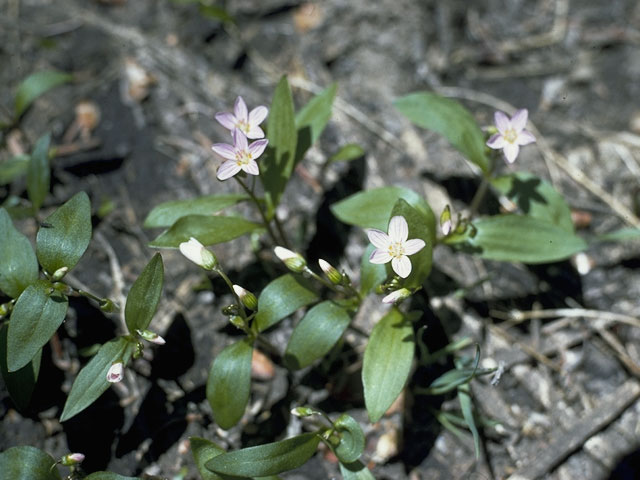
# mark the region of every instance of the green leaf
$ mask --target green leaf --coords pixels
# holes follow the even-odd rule
[[[505,261],[518,261],[531,264],[552,262],[565,259],[576,253],[587,249],[587,244],[583,239],[559,227],[548,222],[527,216],[508,214],[479,219],[473,222],[473,226],[478,230],[473,238],[468,234],[446,236],[445,243],[456,246],[469,253],[473,253],[487,259]]]
[[[124,476],[111,472],[103,471],[95,472],[91,474],[84,478],[84,480],[140,480],[140,477],[132,477]]]
[[[56,461],[48,454],[37,448],[29,446],[19,446],[10,448],[0,454],[0,475],[3,480],[61,480],[61,477],[55,465]]]
[[[51,89],[63,84],[71,81],[73,77],[69,74],[53,71],[41,71],[32,74],[25,78],[18,87],[15,98],[15,120],[19,119],[32,103],[36,99]]]
[[[235,19],[224,9],[220,7],[212,5],[201,4],[199,6],[199,11],[201,15],[210,19],[217,20],[223,22],[227,22],[234,23]]]
[[[119,337],[102,345],[98,352],[79,373],[74,382],[65,404],[60,420],[62,422],[68,420],[82,411],[89,406],[107,390],[111,384],[107,380],[107,374],[112,365],[117,362],[122,362],[126,367],[135,347],[135,343],[124,337]]]
[[[215,422],[222,428],[226,430],[234,426],[242,417],[245,411],[249,398],[251,383],[251,364],[253,349],[250,339],[246,338],[228,346],[216,357],[209,373],[206,390],[207,398],[212,409]]]
[[[370,262],[369,259],[373,251],[376,247],[374,245],[370,244],[363,255],[361,262],[360,292],[366,295],[375,287],[379,285],[386,280],[387,276],[388,276],[386,266],[385,264],[375,264]]]
[[[592,239],[592,242],[624,241],[640,238],[640,228],[636,228],[628,227],[629,228],[624,228],[611,232],[603,234],[598,235]]]
[[[188,215],[175,222],[171,228],[164,232],[149,244],[151,247],[162,248],[178,248],[180,243],[188,241],[191,237],[195,237],[203,244],[207,246],[223,243],[234,239],[262,228],[259,224],[241,218],[235,217],[200,215]]]
[[[30,160],[30,156],[25,154],[14,156],[0,163],[0,185],[6,185],[12,183],[13,181],[26,173]]]
[[[345,309],[331,301],[324,301],[310,309],[294,330],[288,343],[284,357],[286,365],[292,369],[298,369],[306,367],[329,352],[338,341],[350,323],[351,318]]]
[[[205,467],[206,462],[226,452],[220,447],[214,443],[206,439],[198,437],[190,437],[190,446],[194,461],[202,479],[203,480],[224,480],[223,478]]]
[[[255,319],[259,331],[263,331],[290,315],[300,308],[316,301],[319,298],[313,289],[305,279],[288,274],[286,274],[270,282],[263,290],[258,299],[258,312]]]
[[[9,372],[7,362],[7,332],[8,328],[7,324],[0,326],[0,371],[4,380],[6,387],[13,402],[20,411],[26,410],[32,395],[38,376],[40,367],[42,350],[39,350],[29,363],[20,369],[14,372]]]
[[[90,242],[92,229],[91,220],[91,208],[89,198],[85,192],[79,192],[45,219],[37,234],[36,243],[36,251],[39,262],[47,272],[52,273],[62,267],[73,268],[85,252]]]
[[[487,175],[491,170],[491,162],[485,151],[485,137],[472,115],[458,102],[429,92],[417,92],[398,99],[394,103],[395,108],[413,123],[423,128],[435,131],[446,137],[448,141],[468,159],[479,167]]]
[[[294,106],[291,91],[287,78],[283,76],[276,87],[269,114],[267,128],[267,137],[269,141],[266,154],[260,164],[260,175],[264,188],[267,207],[267,218],[272,219],[278,204],[294,168],[297,142],[296,126],[294,116]]]
[[[392,186],[379,188],[357,193],[331,206],[332,213],[344,223],[365,228],[374,228],[386,231],[394,207],[398,199],[402,198],[410,205],[423,213],[431,230],[435,231],[435,217],[428,203],[419,195],[413,191],[405,188]]]
[[[0,290],[13,298],[18,298],[25,288],[37,280],[38,276],[38,263],[32,247],[27,237],[14,228],[13,224],[9,215],[3,208],[0,208]]]
[[[59,294],[49,295],[50,283],[40,280],[25,289],[18,299],[12,311],[9,324],[7,344],[7,360],[8,370],[12,372],[19,370],[30,362],[56,331],[65,318],[68,306],[67,299]]]
[[[340,442],[335,449],[335,453],[341,463],[349,464],[356,461],[363,453],[365,445],[365,438],[364,433],[358,422],[352,417],[346,414],[342,414],[334,423],[337,431],[340,435]]]
[[[318,139],[331,117],[332,106],[337,90],[337,84],[333,83],[327,88],[312,98],[295,116],[295,124],[297,131],[297,148],[295,158],[295,164],[301,161],[307,151]]]
[[[476,460],[480,458],[480,436],[477,428],[475,422],[469,385],[467,384],[458,387],[458,398],[464,418],[472,434],[474,441],[475,452]]]
[[[360,158],[364,156],[365,152],[363,148],[356,144],[347,144],[340,148],[340,150],[330,157],[328,161],[330,163],[332,163],[344,161],[344,162],[354,160]]]
[[[453,390],[471,381],[475,376],[488,374],[494,372],[496,369],[489,369],[479,368],[480,354],[480,348],[476,345],[476,352],[474,361],[472,367],[465,367],[462,365],[456,365],[456,368],[452,369],[435,379],[427,389],[420,389],[422,393],[430,395],[440,395]]]
[[[554,189],[552,185],[536,176],[525,172],[519,172],[491,179],[491,183],[494,187],[518,206],[519,210],[525,215],[543,220],[558,226],[571,233],[575,232],[570,209],[563,196]]]
[[[169,227],[181,218],[190,215],[212,215],[226,208],[234,205],[249,198],[246,194],[223,194],[221,195],[211,195],[189,199],[165,202],[160,204],[153,208],[146,218],[143,226],[147,228],[160,227]]]
[[[406,316],[394,307],[377,323],[372,332],[364,354],[362,375],[365,403],[371,422],[377,422],[400,394],[405,385],[409,375],[414,354],[414,336],[412,324]]]
[[[300,467],[313,456],[320,441],[319,435],[315,433],[306,433],[286,440],[248,448],[220,455],[206,462],[206,468],[217,473],[235,476],[260,476],[273,475]]]
[[[127,298],[125,309],[125,321],[130,334],[135,335],[136,330],[146,330],[148,327],[156,311],[162,292],[164,277],[164,270],[162,258],[160,254],[156,253],[133,284]]]
[[[375,478],[364,464],[358,460],[352,463],[346,464],[340,463],[340,470],[343,480],[375,480]]]
[[[426,279],[431,271],[435,230],[434,217],[426,214],[422,211],[411,206],[403,199],[399,199],[393,209],[391,215],[392,217],[398,215],[404,217],[408,224],[409,230],[409,239],[421,239],[426,243],[425,247],[415,254],[410,256],[410,260],[412,265],[412,270],[410,275],[402,281],[402,285],[408,288],[420,287]],[[391,263],[387,264],[389,270]]]
[[[27,192],[35,213],[41,207],[49,191],[50,185],[50,169],[48,152],[50,143],[50,134],[46,134],[39,138],[34,147],[27,170]]]

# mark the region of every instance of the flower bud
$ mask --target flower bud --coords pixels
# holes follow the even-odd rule
[[[193,237],[192,236],[188,242],[182,242],[179,246],[180,252],[188,259],[197,265],[209,271],[214,269],[219,264],[214,254],[203,246],[198,240]]]
[[[222,308],[222,313],[225,315],[238,315],[239,313],[239,306],[235,304],[231,304]]]
[[[69,268],[65,266],[56,270],[51,276],[51,280],[55,282],[62,280],[69,270]]]
[[[0,318],[2,318],[8,316],[12,309],[13,305],[10,303],[6,303],[4,304],[0,304]]]
[[[243,305],[250,310],[256,311],[258,305],[258,301],[254,294],[249,291],[238,285],[233,285],[233,289],[235,293],[239,298]]]
[[[401,302],[407,298],[411,295],[411,291],[405,288],[400,289],[392,292],[383,298],[382,302],[386,304],[393,304]]]
[[[141,338],[155,344],[160,345],[164,345],[166,342],[163,338],[156,333],[148,330],[136,330],[136,331]]]
[[[284,262],[288,269],[296,273],[302,272],[305,268],[307,264],[306,260],[299,254],[287,249],[283,247],[278,246],[274,248],[274,252],[279,259]]]
[[[117,305],[111,300],[107,298],[104,298],[100,300],[99,307],[103,312],[110,313],[117,311],[118,309]]]
[[[239,329],[243,329],[244,327],[244,322],[243,318],[237,315],[231,315],[229,319],[230,323]]]
[[[134,359],[138,359],[142,357],[144,348],[144,344],[137,340],[134,348],[133,355],[132,355]]]
[[[65,466],[72,466],[76,465],[80,463],[85,459],[85,455],[81,453],[72,453],[64,456],[60,461],[61,464]]]
[[[443,211],[440,217],[440,226],[442,233],[446,236],[450,234],[452,230],[451,210],[448,204]]]
[[[338,285],[342,283],[343,277],[337,269],[323,259],[319,259],[318,262],[321,269],[325,275],[333,284]]]
[[[311,416],[319,413],[314,409],[310,407],[301,406],[292,409],[291,412],[292,415],[296,416],[301,418]]]
[[[124,375],[124,366],[122,362],[117,362],[112,364],[107,373],[107,381],[111,383],[115,383],[119,382],[123,379]]]

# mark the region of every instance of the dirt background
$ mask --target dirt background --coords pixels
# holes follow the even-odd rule
[[[119,302],[154,251],[145,245],[159,232],[142,230],[142,221],[153,206],[163,201],[237,190],[234,183],[214,180],[218,163],[209,146],[228,135],[213,119],[214,112],[228,110],[238,94],[250,105],[268,104],[279,76],[288,73],[298,107],[332,81],[339,85],[333,120],[294,177],[279,212],[301,251],[311,259],[323,257],[353,272],[365,246],[364,233],[334,224],[327,206],[359,189],[401,184],[425,195],[437,213],[447,203],[462,212],[478,187],[476,177],[460,156],[438,135],[414,128],[391,107],[394,98],[418,90],[432,90],[461,100],[484,126],[491,123],[494,109],[528,108],[538,143],[523,150],[515,168],[531,171],[551,180],[576,212],[576,223],[585,237],[640,223],[635,209],[640,201],[640,4],[633,0],[555,0],[427,0],[227,1],[226,9],[238,22],[228,25],[202,15],[197,6],[161,0],[1,0],[0,5],[0,104],[10,110],[15,86],[30,73],[48,68],[73,73],[75,81],[40,98],[23,118],[19,131],[3,138],[0,160],[23,147],[27,152],[40,135],[50,130],[62,153],[53,162],[52,193],[44,208],[54,208],[79,190],[88,191],[94,207],[94,240],[70,281]],[[377,425],[367,423],[359,381],[363,337],[351,331],[333,361],[292,375],[278,365],[278,354],[255,362],[251,405],[241,424],[227,433],[215,427],[204,395],[210,361],[237,335],[219,309],[231,300],[222,283],[205,277],[175,252],[163,251],[166,272],[165,297],[152,326],[167,339],[167,346],[147,350],[121,384],[114,385],[91,408],[64,424],[57,422],[68,390],[84,360],[77,351],[120,333],[119,317],[105,317],[93,304],[73,298],[67,321],[47,350],[30,411],[18,414],[0,383],[0,450],[29,443],[57,457],[74,450],[86,453],[86,471],[108,469],[124,475],[156,475],[161,478],[198,479],[188,448],[188,436],[203,436],[229,448],[262,443],[303,431],[303,426],[287,414],[291,407],[305,402],[320,405],[332,414],[345,410],[361,421],[367,435],[366,459],[378,479],[576,479],[639,478],[640,377],[640,245],[629,242],[596,245],[577,260],[536,267],[483,261],[439,247],[426,293],[415,300],[425,313],[423,338],[431,350],[469,334],[481,344],[485,365],[505,365],[501,383],[474,382],[473,391],[479,411],[502,426],[482,428],[483,452],[476,462],[471,437],[458,438],[435,423],[428,408],[453,408],[455,399],[417,397],[412,390],[431,381],[451,365],[417,370],[401,402]],[[235,282],[258,292],[270,276],[283,271],[269,253],[256,258],[246,238],[213,248]],[[91,101],[100,109],[100,121],[87,142],[71,135],[78,102]],[[338,478],[336,459],[321,451],[307,465],[283,478]],[[367,153],[360,160],[324,168],[325,160],[345,143],[359,143]],[[367,332],[383,311],[374,297],[354,323]],[[270,341],[283,349],[294,322],[290,320],[270,335]],[[0,198],[25,195],[23,182],[0,188]],[[33,235],[34,225],[25,221],[20,228]],[[516,322],[510,312],[524,312],[525,320]],[[498,211],[490,201],[482,212]],[[105,216],[98,207],[114,206]]]

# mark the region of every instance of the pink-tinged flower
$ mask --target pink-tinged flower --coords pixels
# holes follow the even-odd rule
[[[496,127],[498,132],[490,137],[486,144],[493,149],[502,149],[506,160],[510,164],[514,162],[518,155],[520,146],[526,145],[536,141],[534,135],[524,129],[527,123],[528,113],[527,109],[520,109],[509,119],[507,115],[499,111],[495,112],[494,118]]]
[[[85,455],[81,453],[72,453],[66,455],[61,459],[60,463],[65,466],[74,466],[80,463],[85,459]]]
[[[256,139],[263,138],[265,135],[263,131],[259,126],[268,115],[268,109],[264,106],[258,106],[249,112],[245,103],[242,97],[238,96],[235,103],[233,113],[228,112],[218,113],[215,116],[216,120],[224,127],[231,131],[239,130],[245,134],[248,139]]]
[[[122,362],[117,362],[112,364],[107,373],[107,381],[111,383],[115,383],[119,382],[123,379],[124,375],[124,366]]]
[[[141,338],[157,345],[162,345],[166,344],[165,339],[156,333],[149,330],[135,330]]]
[[[228,159],[218,168],[217,177],[220,180],[225,180],[233,176],[242,170],[251,175],[259,175],[259,169],[255,160],[261,156],[265,149],[268,143],[267,139],[258,140],[249,144],[245,135],[238,130],[234,130],[233,135],[234,145],[219,143],[213,145],[212,150],[223,158]]]
[[[404,300],[410,296],[411,292],[405,288],[401,288],[403,289],[396,290],[392,292],[386,296],[382,299],[382,303],[389,304],[393,304]]]
[[[407,240],[408,236],[408,224],[403,216],[393,216],[389,223],[388,234],[376,229],[371,229],[367,230],[367,234],[370,241],[376,248],[372,253],[369,259],[370,262],[376,264],[384,264],[391,261],[394,272],[404,279],[410,275],[412,268],[411,262],[408,256],[416,253],[425,247],[426,243],[420,239],[415,239]]]

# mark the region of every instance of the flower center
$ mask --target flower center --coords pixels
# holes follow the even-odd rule
[[[241,166],[249,164],[252,159],[252,154],[248,151],[246,150],[236,151],[236,165]]]
[[[250,130],[250,126],[248,122],[242,121],[237,121],[236,123],[236,127],[240,130],[244,132],[246,134],[248,134]]]
[[[507,142],[512,144],[516,142],[518,135],[514,128],[508,128],[503,135],[504,140]]]
[[[399,258],[403,256],[405,251],[403,243],[399,242],[393,242],[388,248],[389,255],[394,258]]]

